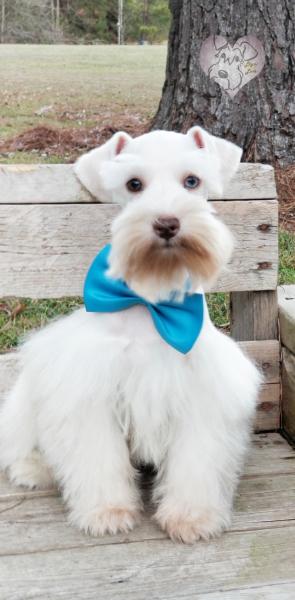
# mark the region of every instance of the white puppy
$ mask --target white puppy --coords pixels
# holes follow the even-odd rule
[[[171,298],[171,291],[180,304],[186,293],[189,280],[194,289],[208,287],[230,258],[233,238],[227,228],[216,218],[207,202],[209,192],[221,195],[224,187],[238,168],[241,152],[235,145],[210,135],[197,126],[185,134],[155,131],[133,139],[124,133],[116,133],[110,141],[80,158],[75,167],[76,174],[87,189],[100,201],[120,203],[123,209],[113,224],[108,277],[122,279],[147,303],[115,312],[86,312],[85,307],[51,324],[29,338],[20,350],[21,372],[3,407],[0,422],[0,463],[14,483],[31,487],[46,487],[53,477],[60,487],[70,512],[70,518],[78,527],[95,535],[130,530],[138,519],[142,506],[136,479],[136,465],[140,462],[154,463],[157,470],[154,487],[155,519],[171,538],[188,542],[217,535],[229,524],[233,497],[248,441],[260,380],[258,371],[230,338],[218,331],[211,322],[205,305],[203,326],[191,350],[185,353],[178,351],[160,335],[154,324],[147,306]]]

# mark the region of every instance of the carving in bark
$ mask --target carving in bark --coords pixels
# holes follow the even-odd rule
[[[161,101],[151,128],[172,129],[185,132],[193,123],[203,126],[215,135],[222,136],[242,146],[245,151],[244,160],[267,162],[279,162],[282,166],[295,161],[294,131],[295,127],[295,97],[294,74],[295,56],[294,46],[295,32],[295,4],[293,0],[170,0],[170,7],[172,14],[165,82]],[[208,36],[218,34],[226,37],[231,44],[243,36],[253,34],[263,43],[266,58],[265,65],[260,75],[245,85],[233,99],[202,71],[199,61],[201,44]]]

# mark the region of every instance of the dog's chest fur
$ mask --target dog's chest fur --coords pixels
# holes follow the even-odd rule
[[[150,315],[145,307],[137,306],[125,311],[108,315],[108,332],[110,336],[118,336],[118,341],[122,349],[118,362],[118,370],[116,377],[118,384],[117,393],[115,399],[115,408],[120,424],[128,441],[131,454],[137,459],[147,462],[159,463],[165,453],[173,434],[172,424],[177,416],[184,410],[186,403],[186,397],[193,374],[191,355],[181,354],[168,345],[159,335],[154,326]]]

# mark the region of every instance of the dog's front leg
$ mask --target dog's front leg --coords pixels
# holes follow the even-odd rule
[[[241,430],[241,436],[239,440],[232,436],[230,431],[210,431],[210,424],[195,427],[193,422],[183,423],[177,426],[176,434],[169,449],[165,462],[159,472],[159,481],[155,487],[154,498],[158,505],[155,518],[161,527],[175,541],[182,541],[186,543],[192,543],[200,538],[207,539],[218,535],[229,525],[233,496],[236,487],[238,473],[242,457],[244,453],[248,431],[245,425],[245,431]]]
[[[135,473],[130,463],[128,449],[122,433],[112,411],[106,407],[100,407],[99,411],[93,409],[89,406],[84,409],[84,415],[74,419],[68,418],[67,423],[63,425],[62,435],[66,443],[62,442],[59,455],[54,461],[57,473],[59,473],[65,499],[70,509],[70,521],[81,529],[93,535],[114,534],[118,532],[132,529],[138,518],[140,510],[139,492],[135,483]]]

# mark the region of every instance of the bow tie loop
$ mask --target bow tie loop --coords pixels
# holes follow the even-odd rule
[[[107,274],[109,264],[108,260],[111,249],[111,244],[104,247],[96,257],[91,265],[86,277],[84,287],[84,299],[85,307],[88,312],[115,312],[127,309],[136,305],[145,305],[150,314],[155,327],[162,338],[170,345],[178,351],[185,354],[190,351],[199,336],[202,328],[204,315],[204,305],[203,294],[198,293],[190,294],[186,293],[182,302],[177,302],[173,300],[166,300],[155,304],[148,302],[130,289],[126,282],[121,279],[112,279]]]

